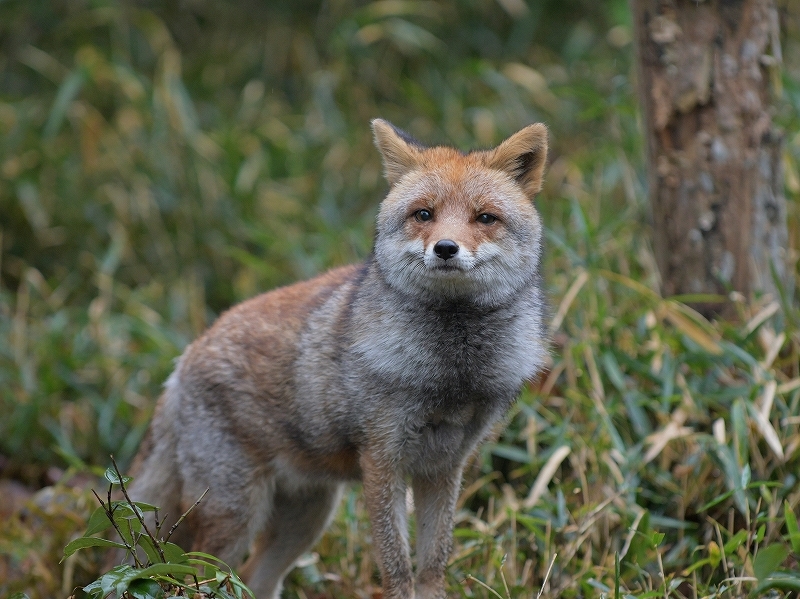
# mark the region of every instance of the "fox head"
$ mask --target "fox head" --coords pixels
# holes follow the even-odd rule
[[[539,123],[527,126],[491,150],[464,153],[449,147],[425,147],[386,121],[377,118],[372,124],[376,145],[382,155],[385,173],[391,189],[378,210],[375,256],[380,269],[390,286],[433,302],[465,302],[485,306],[499,305],[511,300],[520,289],[537,282],[541,249],[541,224],[533,202],[535,195],[541,190],[547,155],[547,128]]]

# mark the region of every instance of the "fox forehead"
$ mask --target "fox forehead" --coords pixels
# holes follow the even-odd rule
[[[481,212],[490,212],[505,219],[528,221],[537,220],[537,214],[532,202],[508,174],[485,166],[479,153],[463,154],[451,148],[429,148],[418,167],[405,174],[391,190],[381,205],[379,221],[385,224],[405,218],[413,211],[424,208],[436,210],[440,213],[461,213],[467,216],[475,216]]]

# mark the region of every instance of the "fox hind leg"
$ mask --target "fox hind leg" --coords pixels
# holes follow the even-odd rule
[[[257,538],[251,555],[241,571],[243,578],[258,599],[279,599],[283,580],[298,558],[315,544],[329,524],[341,496],[342,485],[338,483],[319,483],[299,487],[283,488],[279,485],[275,493],[271,513],[264,530]]]

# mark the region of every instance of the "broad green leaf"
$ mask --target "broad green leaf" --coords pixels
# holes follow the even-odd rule
[[[163,561],[153,541],[145,534],[140,537],[138,541],[138,546],[142,548],[147,556],[150,563],[154,564],[163,563]]]
[[[763,581],[769,577],[782,563],[788,555],[789,552],[787,546],[780,544],[772,544],[760,550],[753,561],[753,568],[755,576],[759,581]]]
[[[142,524],[137,518],[129,517],[116,519],[118,518],[115,514],[115,520],[117,523],[122,538],[130,545],[138,545],[138,539],[142,529]]]
[[[115,567],[90,584],[82,589],[93,596],[104,597],[113,592],[117,592],[118,596],[121,596],[131,579],[130,576],[136,573],[136,569],[129,565],[123,564]]]
[[[128,588],[128,593],[135,599],[161,599],[165,598],[165,593],[163,588],[155,581],[151,579],[141,579],[132,581]]]
[[[121,480],[119,477],[115,469],[113,468],[107,468],[104,474],[105,479],[114,484],[119,485],[123,483],[126,484],[132,480],[132,478],[128,476],[123,475]]]
[[[197,575],[197,569],[189,565],[183,564],[169,564],[161,563],[152,565],[138,572],[137,576],[134,578],[145,578],[157,575],[177,576],[190,575]]]
[[[87,529],[83,536],[87,537],[107,529],[113,525],[107,514],[104,507],[101,506],[96,508],[90,517],[87,525]]]
[[[102,588],[101,579],[98,579],[82,588],[84,592],[91,597],[103,597],[104,595]]]
[[[157,509],[149,504],[136,502],[133,505],[126,501],[116,501],[112,503],[112,508],[115,520],[125,518],[132,518],[136,519],[143,518],[145,512]]]
[[[124,544],[105,539],[93,537],[81,537],[74,540],[67,545],[64,550],[64,555],[62,559],[68,557],[77,551],[77,550],[89,547],[108,547],[125,548]]]
[[[186,555],[184,550],[176,544],[167,542],[161,544],[163,552],[168,563],[180,564],[184,564],[188,563]]]
[[[800,578],[797,574],[777,573],[775,575],[760,581],[756,588],[750,594],[751,597],[761,597],[766,595],[766,591],[774,589],[778,589],[786,591],[794,591],[800,594]]]

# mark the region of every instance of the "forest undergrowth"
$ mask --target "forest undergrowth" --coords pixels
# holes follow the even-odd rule
[[[553,150],[544,190],[536,202],[546,226],[545,280],[551,304],[551,359],[547,373],[527,387],[504,424],[470,463],[460,500],[447,588],[451,597],[695,597],[796,596],[800,593],[800,276],[777,297],[663,297],[650,243],[642,143],[633,91],[630,23],[626,2],[461,2],[418,1],[230,3],[198,2],[182,11],[146,2],[0,2],[0,487],[0,597],[23,591],[32,598],[69,597],[103,573],[104,548],[91,547],[64,557],[64,547],[85,533],[107,483],[102,477],[114,455],[124,473],[142,437],[162,384],[183,348],[229,306],[257,293],[368,255],[378,202],[386,191],[368,120],[385,117],[424,141],[488,148],[530,121],[548,123]],[[357,485],[347,492],[332,527],[286,582],[289,597],[381,597],[364,505]],[[775,95],[775,119],[786,132],[784,164],[794,274],[800,249],[800,70],[799,24],[787,16],[783,55],[786,67]],[[689,306],[728,301],[736,317],[707,319]]]

